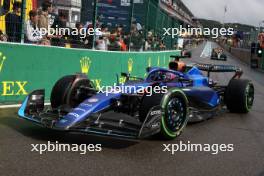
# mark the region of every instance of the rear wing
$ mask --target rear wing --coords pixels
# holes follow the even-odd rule
[[[197,63],[193,65],[198,68],[198,69],[202,71],[206,71],[208,73],[208,77],[210,77],[210,73],[213,72],[233,72],[236,74],[233,76],[233,80],[235,78],[240,78],[242,76],[243,72],[241,68],[236,66],[228,65],[221,65],[205,64]]]

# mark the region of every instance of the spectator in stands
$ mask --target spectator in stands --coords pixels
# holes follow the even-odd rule
[[[162,50],[166,50],[166,46],[163,40],[160,40],[159,45],[159,50],[164,51]]]
[[[116,35],[122,37],[123,37],[123,33],[124,35],[123,30],[123,25],[118,25],[116,29]]]
[[[153,34],[150,30],[147,34],[145,42],[144,50],[147,51],[151,50],[152,48],[153,38]]]
[[[123,41],[126,47],[126,52],[128,49],[130,37],[130,33],[126,32],[127,33],[124,33]]]
[[[125,37],[124,32],[123,25],[118,25],[115,32],[114,31],[115,37],[115,41],[119,51],[127,51],[129,43],[130,38],[129,39],[127,34]],[[128,36],[130,37],[130,35]]]
[[[49,20],[49,25],[52,26],[57,19],[58,21],[58,14],[54,12],[58,10],[59,9],[55,9],[52,4],[51,8],[48,8],[48,12],[49,16],[48,14]]]
[[[173,46],[173,49],[178,50],[179,49],[178,44],[176,41]]]
[[[49,13],[52,12],[52,4],[51,2],[46,0],[46,2],[45,0],[42,4],[42,10],[39,11],[39,15],[38,26],[40,28],[45,28],[47,31],[50,26],[50,24]]]
[[[121,49],[121,51],[127,51],[127,49],[128,51],[127,46],[125,42],[121,37],[119,41],[119,42]]]
[[[120,51],[121,49],[121,47],[119,41],[119,36],[117,36],[116,31],[112,31],[109,38],[109,43],[108,50],[115,51]]]
[[[153,36],[151,47],[153,51],[158,50],[160,50],[159,46],[161,45],[159,45],[160,43],[158,36]]]
[[[151,50],[151,39],[148,38],[145,42],[144,50],[147,51]]]
[[[13,5],[13,11],[8,13],[5,18],[6,26],[6,33],[8,37],[8,41],[11,42],[20,42],[21,40],[21,31],[22,33],[21,26],[21,3],[16,1]]]
[[[82,31],[81,31],[83,28],[83,24],[79,22],[77,22],[75,26],[76,30],[75,28],[76,31],[77,29],[78,35],[71,35],[71,40],[70,38],[71,43],[71,47],[74,48],[84,48],[84,42],[85,38],[83,38],[83,36],[81,34]]]
[[[135,51],[139,51],[143,49],[143,45],[144,41],[143,40],[144,38],[141,32],[137,30],[137,29],[136,25],[133,25],[131,30],[130,45],[130,50]]]
[[[46,39],[42,39],[40,43],[40,45],[48,46],[52,45],[50,43],[50,40]]]
[[[0,41],[5,42],[7,42],[7,37],[0,29]]]
[[[97,40],[96,38],[96,49],[99,50],[108,50],[108,46],[110,43],[108,38],[110,34],[108,30],[107,25],[103,24],[101,26],[101,32],[98,34],[96,36]]]
[[[60,12],[59,14],[59,18],[54,23],[51,27],[52,28],[56,29],[56,28],[60,30],[58,31],[67,31],[66,29],[67,27],[67,16],[64,12]],[[68,37],[70,37],[66,34],[57,34],[57,35],[52,37],[51,42],[52,45],[54,46],[58,46],[65,47],[66,39]],[[65,30],[61,30],[61,29],[65,29]]]
[[[30,43],[39,44],[43,38],[43,37],[37,25],[38,19],[38,15],[36,11],[35,10],[31,10],[29,13],[29,19],[26,23],[26,27],[25,30],[26,28],[25,35],[26,33],[26,38],[25,42],[28,43]]]
[[[128,34],[124,35],[123,29],[123,25],[118,25],[115,30],[112,31],[110,35],[108,35],[108,38],[110,42],[109,41],[109,45],[108,49],[114,51],[127,51],[127,47],[129,43],[130,35]]]
[[[85,38],[85,42],[86,48],[91,49],[92,49],[93,45],[93,35],[87,35],[86,40]],[[92,23],[88,23],[90,24],[87,24],[87,29],[86,33],[88,34],[89,31],[93,30],[93,26]]]

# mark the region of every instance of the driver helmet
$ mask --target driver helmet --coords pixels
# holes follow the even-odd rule
[[[186,64],[184,62],[179,60],[176,60],[169,63],[169,69],[181,72],[185,72],[186,68]]]

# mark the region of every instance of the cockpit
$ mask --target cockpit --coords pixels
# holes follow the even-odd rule
[[[158,70],[151,72],[148,76],[147,81],[150,82],[170,82],[174,80],[179,77],[179,76],[172,72],[167,70]]]

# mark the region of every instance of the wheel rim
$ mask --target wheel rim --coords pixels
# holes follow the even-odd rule
[[[250,110],[252,108],[254,100],[254,89],[252,85],[253,84],[249,84],[247,87],[246,92],[246,104],[247,110]]]
[[[169,130],[173,132],[177,132],[181,128],[184,123],[186,115],[185,109],[185,105],[181,99],[176,97],[169,100],[169,101],[167,105],[167,109],[166,111],[167,117],[165,121],[166,125]]]
[[[78,82],[77,83],[71,91],[69,97],[70,95],[69,100],[69,104],[73,107],[77,106],[80,103],[86,99],[86,97],[84,96],[82,96],[81,92],[79,90],[81,86],[83,86],[92,87],[89,80],[83,79],[85,80],[81,80]]]

